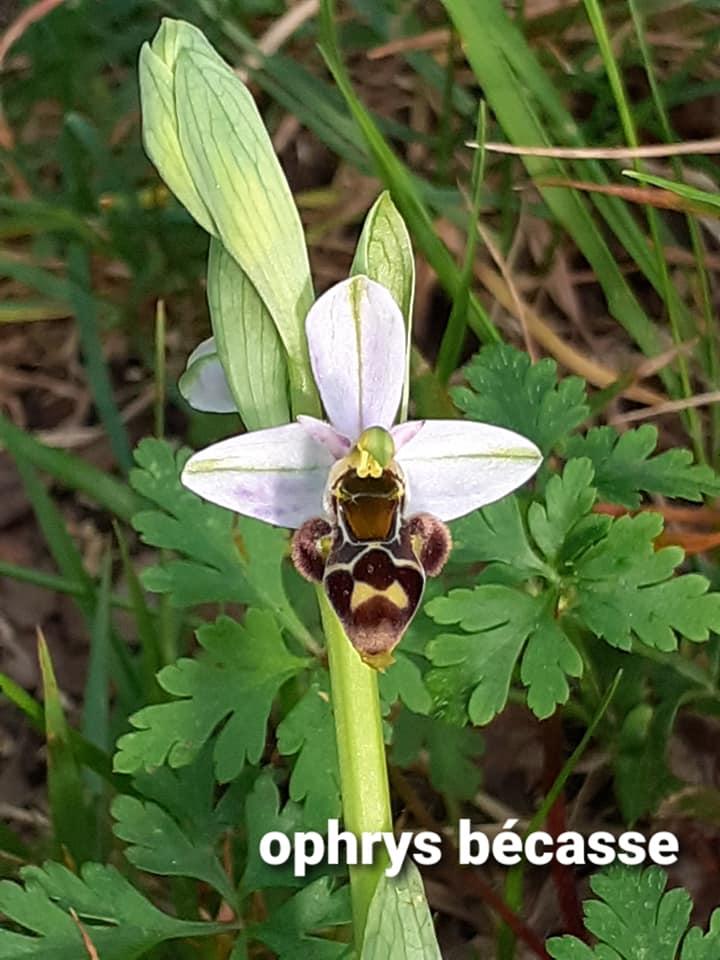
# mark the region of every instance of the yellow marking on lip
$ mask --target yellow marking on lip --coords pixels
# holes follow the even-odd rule
[[[402,586],[395,580],[387,589],[381,590],[369,584],[362,582],[355,582],[350,601],[350,608],[354,611],[363,603],[376,597],[384,597],[400,609],[405,609],[408,605],[408,595]]]

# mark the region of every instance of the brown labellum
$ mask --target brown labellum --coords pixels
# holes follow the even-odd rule
[[[384,470],[380,477],[360,477],[354,469],[349,469],[335,481],[329,495],[335,521],[332,525],[319,517],[308,521],[294,534],[292,549],[293,562],[300,573],[309,580],[322,583],[327,596],[350,640],[367,663],[381,669],[393,662],[391,652],[400,640],[417,610],[423,593],[426,577],[439,574],[447,559],[451,545],[450,533],[442,522],[428,514],[417,514],[403,520],[404,485],[398,473],[391,469]]]

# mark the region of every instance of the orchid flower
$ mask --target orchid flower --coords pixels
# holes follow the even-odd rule
[[[394,445],[394,459],[403,472],[407,488],[406,513],[426,512],[448,522],[505,496],[532,477],[543,457],[533,442],[509,430],[466,420],[421,420],[392,425],[401,400],[405,366],[405,326],[399,308],[386,288],[362,275],[337,283],[317,300],[307,315],[306,330],[313,372],[329,422],[302,416],[294,423],[245,434],[215,443],[190,457],[182,476],[183,483],[201,497],[244,515],[292,529],[325,512],[327,483],[332,466],[357,448],[364,432],[375,426],[388,432]]]
[[[306,318],[306,332],[313,373],[328,420],[299,415],[296,422],[240,435],[214,444],[192,456],[183,470],[182,482],[201,497],[246,516],[297,530],[293,553],[296,566],[308,579],[321,581],[350,638],[367,662],[382,666],[418,607],[426,576],[441,570],[451,542],[443,524],[506,495],[530,478],[541,464],[541,453],[531,441],[505,428],[463,420],[421,420],[395,424],[403,388],[407,342],[403,316],[387,288],[364,276],[356,276],[333,286],[314,303]],[[349,475],[356,485],[339,487]],[[372,492],[364,479],[381,484]]]

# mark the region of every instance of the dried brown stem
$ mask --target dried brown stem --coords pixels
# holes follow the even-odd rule
[[[551,866],[551,874],[566,932],[570,933],[583,940],[587,939],[574,871],[571,867],[554,859]],[[543,784],[545,791],[549,791],[559,776],[564,762],[564,739],[560,715],[558,711],[541,724],[544,752]],[[546,825],[549,833],[555,839],[567,829],[565,795],[562,791],[549,812]]]

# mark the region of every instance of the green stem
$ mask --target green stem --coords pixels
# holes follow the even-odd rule
[[[318,587],[318,597],[328,650],[332,700],[337,742],[344,826],[360,840],[362,833],[393,831],[385,750],[379,700],[377,671],[365,664],[349,641],[342,626],[322,590]],[[383,847],[383,855],[377,854],[373,865],[350,867],[351,892],[354,932],[356,948],[360,949],[371,900],[388,861]]]

